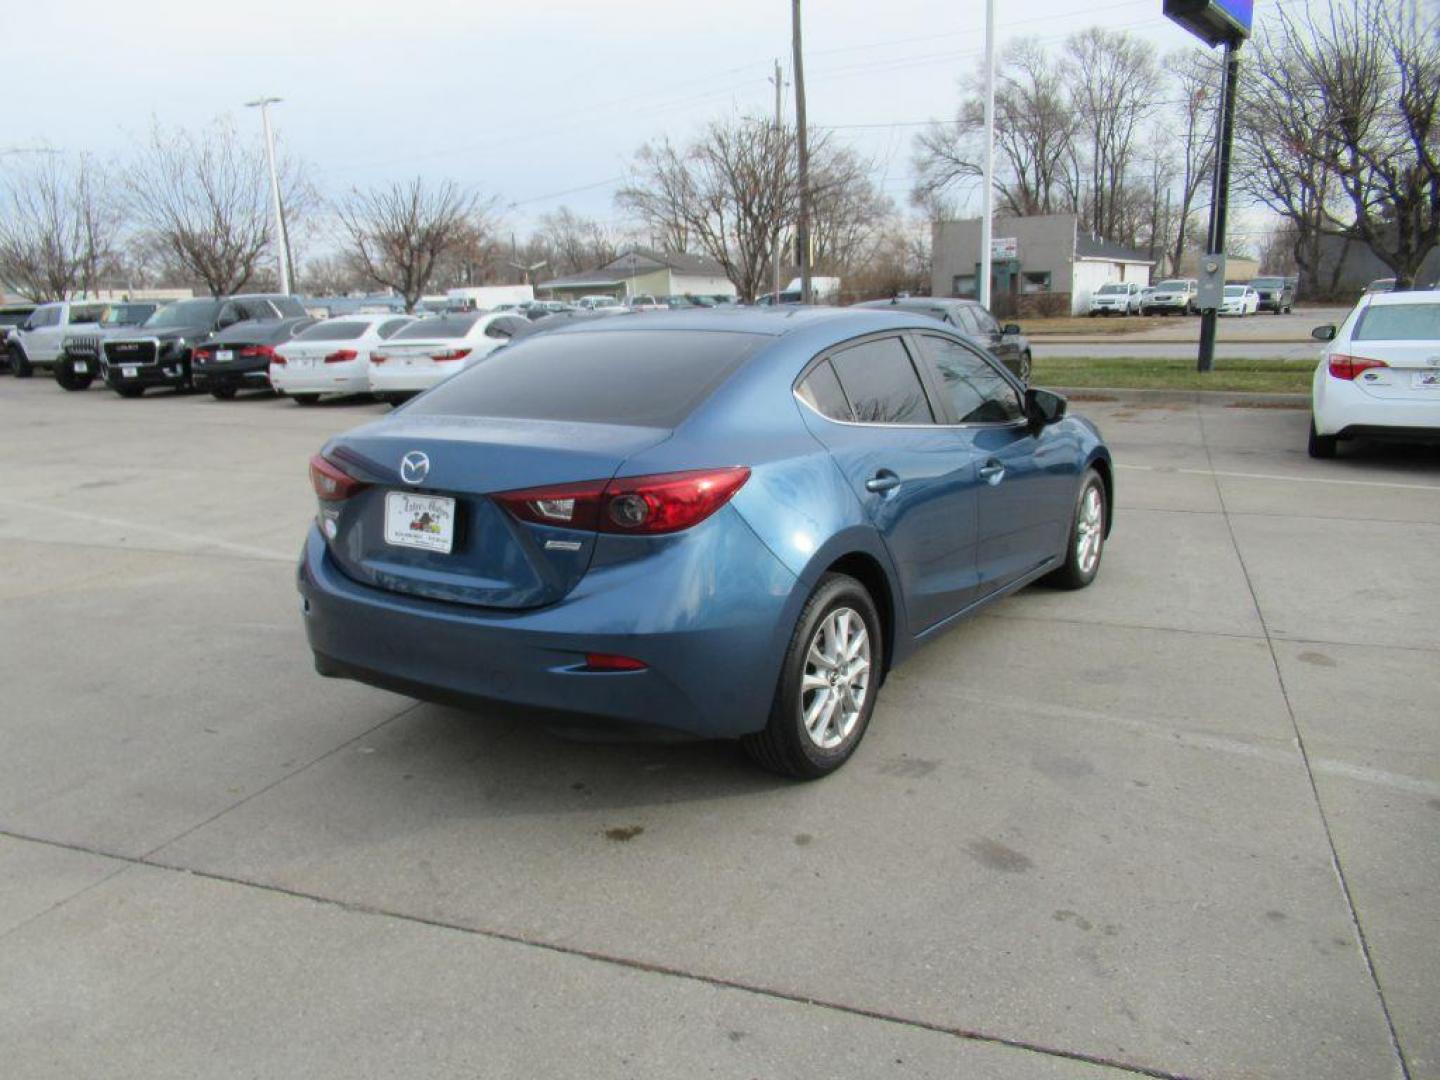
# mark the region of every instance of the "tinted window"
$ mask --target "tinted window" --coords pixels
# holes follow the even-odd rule
[[[464,337],[481,316],[477,313],[422,318],[409,324],[394,335],[393,340],[442,338],[443,339]]]
[[[59,325],[62,310],[58,307],[38,308],[31,318],[31,325],[36,329]]]
[[[220,301],[205,299],[196,299],[176,302],[168,305],[155,313],[144,325],[148,328],[160,329],[212,325],[220,308]]]
[[[296,341],[331,341],[356,339],[363,335],[370,324],[363,322],[338,320],[318,323],[296,334]]]
[[[271,298],[269,302],[284,318],[299,317],[304,317],[307,313],[303,305],[293,297],[284,296]]]
[[[1369,306],[1361,315],[1351,335],[1353,340],[1382,340],[1431,341],[1440,340],[1440,304],[1432,302]]]
[[[809,373],[797,388],[797,394],[821,415],[837,420],[852,421],[853,416],[839,382],[829,362],[823,361]]]
[[[871,423],[912,424],[932,423],[934,418],[922,386],[903,343],[898,337],[885,337],[866,342],[837,353],[830,359],[857,421]]]
[[[985,310],[977,307],[970,310],[981,333],[987,335],[1000,333],[999,323]]]
[[[978,326],[972,313],[972,309],[966,305],[958,305],[951,310],[951,322],[964,333],[973,335],[979,332]]]
[[[768,338],[757,335],[723,332],[631,331],[533,334],[494,353],[491,357],[444,382],[408,407],[407,412],[428,415],[483,416],[670,427],[678,423]]]
[[[409,324],[411,320],[402,318],[400,319],[394,319],[384,322],[380,327],[377,334],[383,339],[387,339],[396,333],[405,326]]]
[[[87,306],[74,306],[70,308],[68,320],[69,324],[98,323],[106,309],[99,305],[89,305]]]
[[[955,341],[926,334],[922,340],[928,356],[938,375],[957,418],[961,423],[1010,422],[1024,417],[1019,393],[995,368],[976,353]]]

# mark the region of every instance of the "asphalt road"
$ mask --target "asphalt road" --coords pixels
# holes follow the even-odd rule
[[[1440,687],[1440,455],[1364,452],[1321,464],[1305,458],[1303,411],[1085,405],[1112,441],[1119,467],[1119,517],[1098,583],[1080,594],[1028,589],[954,631],[893,675],[865,743],[844,771],[818,784],[787,783],[755,771],[731,745],[602,745],[563,741],[500,709],[477,716],[314,675],[293,586],[293,559],[313,508],[304,463],[325,437],[381,409],[155,395],[136,401],[1,378],[0,400],[0,1037],[6,1075],[18,1077],[646,1077],[1323,1078],[1440,1077],[1440,730],[1435,723]]]

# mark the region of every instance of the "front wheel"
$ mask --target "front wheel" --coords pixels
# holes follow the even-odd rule
[[[25,354],[19,347],[10,348],[9,356],[11,372],[17,378],[30,378],[33,373],[33,368]]]
[[[872,598],[860,582],[844,574],[825,574],[804,606],[784,658],[779,681],[766,728],[741,740],[746,752],[763,767],[780,775],[814,780],[835,771],[849,759],[863,737],[872,715],[884,660],[881,623]]]
[[[217,386],[210,389],[211,396],[217,400],[230,400],[235,398],[237,392],[235,387],[231,386]]]
[[[1045,578],[1047,583],[1063,589],[1079,589],[1090,585],[1098,574],[1107,532],[1107,506],[1104,483],[1097,471],[1092,468],[1086,471],[1076,503],[1068,540],[1065,564]]]

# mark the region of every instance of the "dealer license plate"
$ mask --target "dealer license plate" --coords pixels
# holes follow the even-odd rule
[[[391,545],[447,553],[451,551],[453,544],[455,513],[455,502],[453,498],[412,494],[407,492],[393,491],[386,494],[384,540]]]
[[[133,378],[137,376],[138,368],[132,365],[122,365],[122,376],[126,378]]]
[[[1412,377],[1412,388],[1433,390],[1440,391],[1440,369],[1415,372]]]
[[[84,374],[88,373],[88,363],[85,361],[75,361],[72,366],[75,374]]]

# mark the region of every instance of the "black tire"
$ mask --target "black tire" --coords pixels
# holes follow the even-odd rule
[[[112,387],[122,398],[133,399],[141,397],[145,393],[146,387],[142,386],[135,386],[117,385]]]
[[[1318,459],[1332,459],[1337,456],[1338,448],[1338,438],[1334,436],[1323,436],[1318,434],[1312,414],[1308,437],[1307,450],[1310,457]]]
[[[1103,480],[1094,468],[1089,468],[1084,475],[1075,501],[1071,527],[1068,533],[1064,564],[1045,578],[1047,584],[1060,589],[1079,589],[1089,586],[1098,574],[1102,560],[1109,524],[1109,507]],[[1081,543],[1082,529],[1095,535],[1093,563],[1083,556]],[[1098,521],[1085,512],[1091,491],[1096,493],[1098,500]]]
[[[231,400],[236,397],[237,391],[235,387],[231,386],[217,386],[210,389],[211,396],[217,400]]]
[[[288,395],[295,401],[297,405],[304,407],[313,406],[318,403],[320,395],[316,394],[307,393],[305,394],[294,394]]]
[[[10,364],[11,371],[15,378],[30,378],[33,374],[33,367],[20,347],[12,347],[9,352]]]
[[[1028,384],[1030,380],[1033,364],[1032,354],[1028,349],[1021,353],[1018,364],[1017,376],[1024,382]]]
[[[871,596],[860,582],[844,574],[826,574],[805,603],[785,655],[766,729],[741,739],[745,751],[762,767],[779,775],[802,779],[816,779],[837,770],[849,759],[864,736],[874,708],[884,664],[882,624]],[[823,746],[811,736],[804,722],[806,696],[828,691],[803,688],[811,647],[818,642],[831,617],[847,610],[862,621],[870,654],[869,667],[865,674],[863,701],[847,731],[833,731],[838,741],[832,746]],[[823,735],[832,734],[828,720],[822,730]],[[832,688],[827,693],[840,694]]]
[[[93,381],[94,375],[76,375],[68,363],[62,362],[56,365],[53,372],[54,378],[57,384],[66,391],[80,391],[87,390]]]

